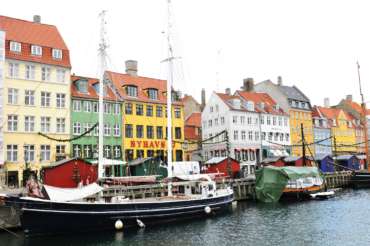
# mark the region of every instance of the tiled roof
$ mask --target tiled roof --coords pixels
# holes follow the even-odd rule
[[[341,109],[333,108],[328,108],[319,106],[317,107],[319,111],[320,111],[323,116],[324,117],[328,119],[337,119],[338,116],[342,110]]]
[[[201,126],[201,113],[199,112],[195,112],[193,113],[189,116],[188,117],[185,121],[185,125],[188,126],[202,127]]]
[[[201,138],[200,133],[199,135],[199,131],[197,131],[197,127],[191,126],[186,126],[185,124],[184,131],[184,136],[186,140],[200,140]]]
[[[186,95],[180,100],[184,103],[189,100],[191,100],[195,102],[199,107],[201,105],[190,95]]]
[[[166,98],[166,93],[167,89],[166,80],[145,77],[139,76],[132,76],[127,74],[123,74],[110,71],[107,71],[106,74],[111,81],[117,89],[121,97],[125,100],[137,101],[144,102],[158,103],[165,104],[167,103]],[[138,90],[138,97],[132,97],[127,95],[125,91],[125,86],[129,85],[137,86]],[[158,100],[153,100],[149,98],[146,91],[150,88],[157,89],[158,91]],[[172,103],[175,105],[182,105],[182,102],[176,101]]]
[[[239,96],[232,95],[221,93],[216,93],[216,94],[230,109],[234,110],[243,111],[247,111],[241,104],[241,108],[237,108],[233,106],[230,102],[231,99],[237,99],[241,100]]]
[[[243,99],[247,101],[253,101],[255,105],[255,110],[258,112],[264,112],[272,114],[277,114],[281,115],[282,114],[286,114],[281,107],[277,110],[273,107],[277,105],[277,104],[267,93],[251,92],[241,91],[237,91],[236,94],[241,96],[240,97]],[[264,103],[264,107],[263,111],[259,108],[256,105],[260,103]]]
[[[322,117],[320,113],[317,108],[317,106],[314,106],[312,110],[312,117],[315,118],[313,117],[320,118]]]
[[[361,105],[351,100],[346,100],[348,99],[344,100],[344,102],[357,112],[357,113],[362,114],[363,110],[362,112],[362,108]]]
[[[40,63],[67,67],[71,68],[69,53],[68,49],[63,39],[58,30],[55,26],[27,21],[4,16],[0,16],[0,30],[6,31],[6,58]],[[15,41],[21,43],[21,52],[19,53],[10,51],[10,41]],[[31,45],[37,45],[42,46],[42,56],[31,55]],[[61,49],[63,53],[62,55],[62,59],[53,59],[52,54],[52,48]]]
[[[278,85],[277,88],[282,92],[290,99],[297,100],[297,101],[310,102],[310,101],[307,96],[306,96],[295,86],[290,86]]]
[[[91,78],[80,76],[71,75],[71,96],[74,97],[99,100],[99,95],[98,93],[93,86],[95,84],[99,84],[99,79],[95,78]],[[88,89],[87,93],[78,92],[75,81],[77,81],[81,79],[86,79],[88,82]],[[107,89],[107,94],[104,98],[104,100],[106,100],[117,101],[118,99],[113,92],[108,86]]]

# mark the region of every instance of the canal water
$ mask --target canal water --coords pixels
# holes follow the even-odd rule
[[[287,245],[291,246],[302,245],[370,245],[370,190],[343,190],[335,198],[321,201],[310,201],[291,203],[267,204],[258,204],[251,202],[239,202],[237,206],[232,213],[203,220],[196,220],[173,224],[163,225],[125,233],[119,232],[109,232],[93,233],[26,238],[19,231],[20,239],[8,233],[0,232],[0,246],[34,245],[40,246],[53,245],[79,245],[100,246],[123,245],[233,245]]]

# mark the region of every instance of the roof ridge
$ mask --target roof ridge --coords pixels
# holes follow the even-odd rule
[[[129,76],[135,78],[140,78],[149,79],[162,81],[166,81],[168,80],[155,78],[144,76],[132,76],[126,73],[115,72],[113,71],[106,70],[106,72],[111,73],[117,74],[120,75]]]
[[[22,19],[18,18],[16,18],[8,16],[0,15],[0,19],[1,17],[11,19],[13,20],[25,22],[37,25],[45,25],[57,28],[56,25],[52,24],[42,23],[41,22],[39,23],[32,21]]]

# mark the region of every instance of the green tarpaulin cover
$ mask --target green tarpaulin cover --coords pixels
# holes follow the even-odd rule
[[[277,202],[280,198],[289,180],[295,180],[300,178],[311,177],[322,177],[321,173],[317,167],[280,167],[268,166],[260,169],[256,171],[256,196],[258,200],[267,203]]]

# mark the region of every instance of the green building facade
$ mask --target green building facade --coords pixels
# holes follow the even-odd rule
[[[79,136],[87,131],[96,125],[97,126],[87,134],[71,142],[71,153],[72,157],[78,157],[88,159],[98,159],[98,137],[99,129],[97,125],[99,114],[99,105],[98,100],[99,96],[99,80],[97,79],[77,76],[71,76],[71,133],[72,138]],[[122,159],[122,104],[115,95],[113,91],[107,86],[104,92],[104,157],[110,159]]]

